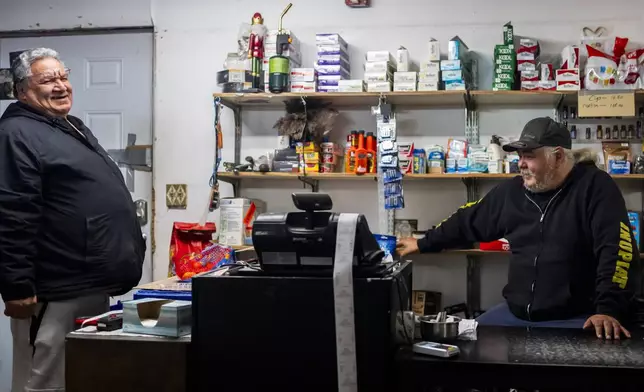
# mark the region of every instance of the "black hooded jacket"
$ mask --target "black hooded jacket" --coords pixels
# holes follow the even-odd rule
[[[600,170],[592,163],[583,162],[576,165],[562,186],[546,195],[533,194],[527,191],[520,176],[508,180],[496,187],[481,200],[464,206],[418,242],[420,252],[435,252],[468,242],[485,242],[503,238],[509,241],[511,252],[508,281],[503,293],[513,314],[523,320],[540,321],[562,319],[591,314],[606,314],[625,322],[631,310],[634,296],[640,294],[640,257],[629,222],[624,199],[614,180],[605,172]]]
[[[116,295],[124,294],[140,281],[146,246],[136,216],[134,204],[119,169],[80,119],[70,116],[65,119],[46,116],[21,103],[12,103],[0,119],[0,293],[5,301],[27,298],[36,295],[39,301],[63,300],[100,292]]]

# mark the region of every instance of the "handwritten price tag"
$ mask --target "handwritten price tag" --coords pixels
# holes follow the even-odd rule
[[[581,91],[578,96],[578,113],[579,117],[622,117],[635,116],[635,99],[634,92],[612,93],[590,93],[587,91]]]

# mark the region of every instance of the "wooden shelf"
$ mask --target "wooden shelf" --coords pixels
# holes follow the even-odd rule
[[[363,93],[286,93],[279,94],[265,93],[213,93],[214,98],[220,98],[225,105],[232,106],[274,108],[283,108],[285,101],[302,98],[329,101],[335,107],[361,107],[377,105],[380,97],[385,96],[388,102],[395,105],[418,106],[434,106],[438,107],[455,106],[465,106],[466,92],[462,91],[430,91],[426,92],[415,92]]]
[[[394,105],[430,107],[464,107],[469,95],[464,91],[433,91],[417,92],[357,93],[284,93],[280,94],[264,93],[215,93],[212,97],[221,99],[224,104],[233,107],[250,107],[272,109],[283,108],[286,100],[302,98],[322,100],[329,102],[335,107],[365,107],[377,105],[380,96],[386,97],[387,101]],[[475,104],[482,106],[507,105],[525,105],[548,106],[555,107],[562,99],[564,104],[575,104],[578,92],[574,91],[567,92],[559,91],[505,91],[475,90],[470,92],[469,97]],[[636,90],[636,97],[638,101],[644,100],[644,90]]]
[[[306,175],[295,173],[286,173],[270,172],[266,173],[254,172],[241,172],[237,174],[230,172],[219,172],[217,177],[223,181],[228,180],[244,180],[249,179],[272,180],[296,180],[301,177],[316,180],[335,180],[362,181],[366,180],[375,181],[377,176],[372,174],[366,175],[358,175],[350,173],[307,173]],[[403,180],[454,180],[467,178],[484,180],[489,179],[508,179],[516,176],[519,174],[500,174],[478,173],[457,173],[453,174],[406,174]],[[615,180],[644,180],[644,174],[629,174],[625,175],[611,175]]]
[[[476,104],[481,106],[502,105],[548,105],[554,108],[562,98],[567,103],[568,102],[577,100],[577,92],[539,91],[502,91],[480,90],[471,91],[472,97]]]

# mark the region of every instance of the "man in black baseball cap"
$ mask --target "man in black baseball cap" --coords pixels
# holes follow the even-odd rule
[[[543,147],[561,147],[567,149],[572,149],[572,143],[569,131],[565,126],[555,121],[548,117],[541,117],[529,121],[525,126],[518,141],[508,143],[502,147],[507,152],[534,150]]]
[[[571,149],[571,139],[567,129],[549,118],[536,118],[527,123],[518,141],[504,145],[504,151],[518,153],[520,175],[498,185],[479,201],[466,204],[420,239],[408,238],[399,240],[397,251],[403,256],[416,252],[430,253],[478,242],[489,242],[503,238],[508,241],[511,251],[508,282],[503,291],[505,302],[490,309],[477,319],[480,325],[582,328],[592,329],[598,338],[615,339],[631,335],[623,325],[631,321],[635,296],[641,293],[640,255],[629,221],[623,196],[611,176],[596,167],[593,161],[577,160]]]

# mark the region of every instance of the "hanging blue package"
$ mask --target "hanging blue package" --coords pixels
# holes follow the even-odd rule
[[[385,253],[383,260],[383,262],[393,262],[395,254],[397,241],[395,236],[377,234],[373,234],[380,247]]]

